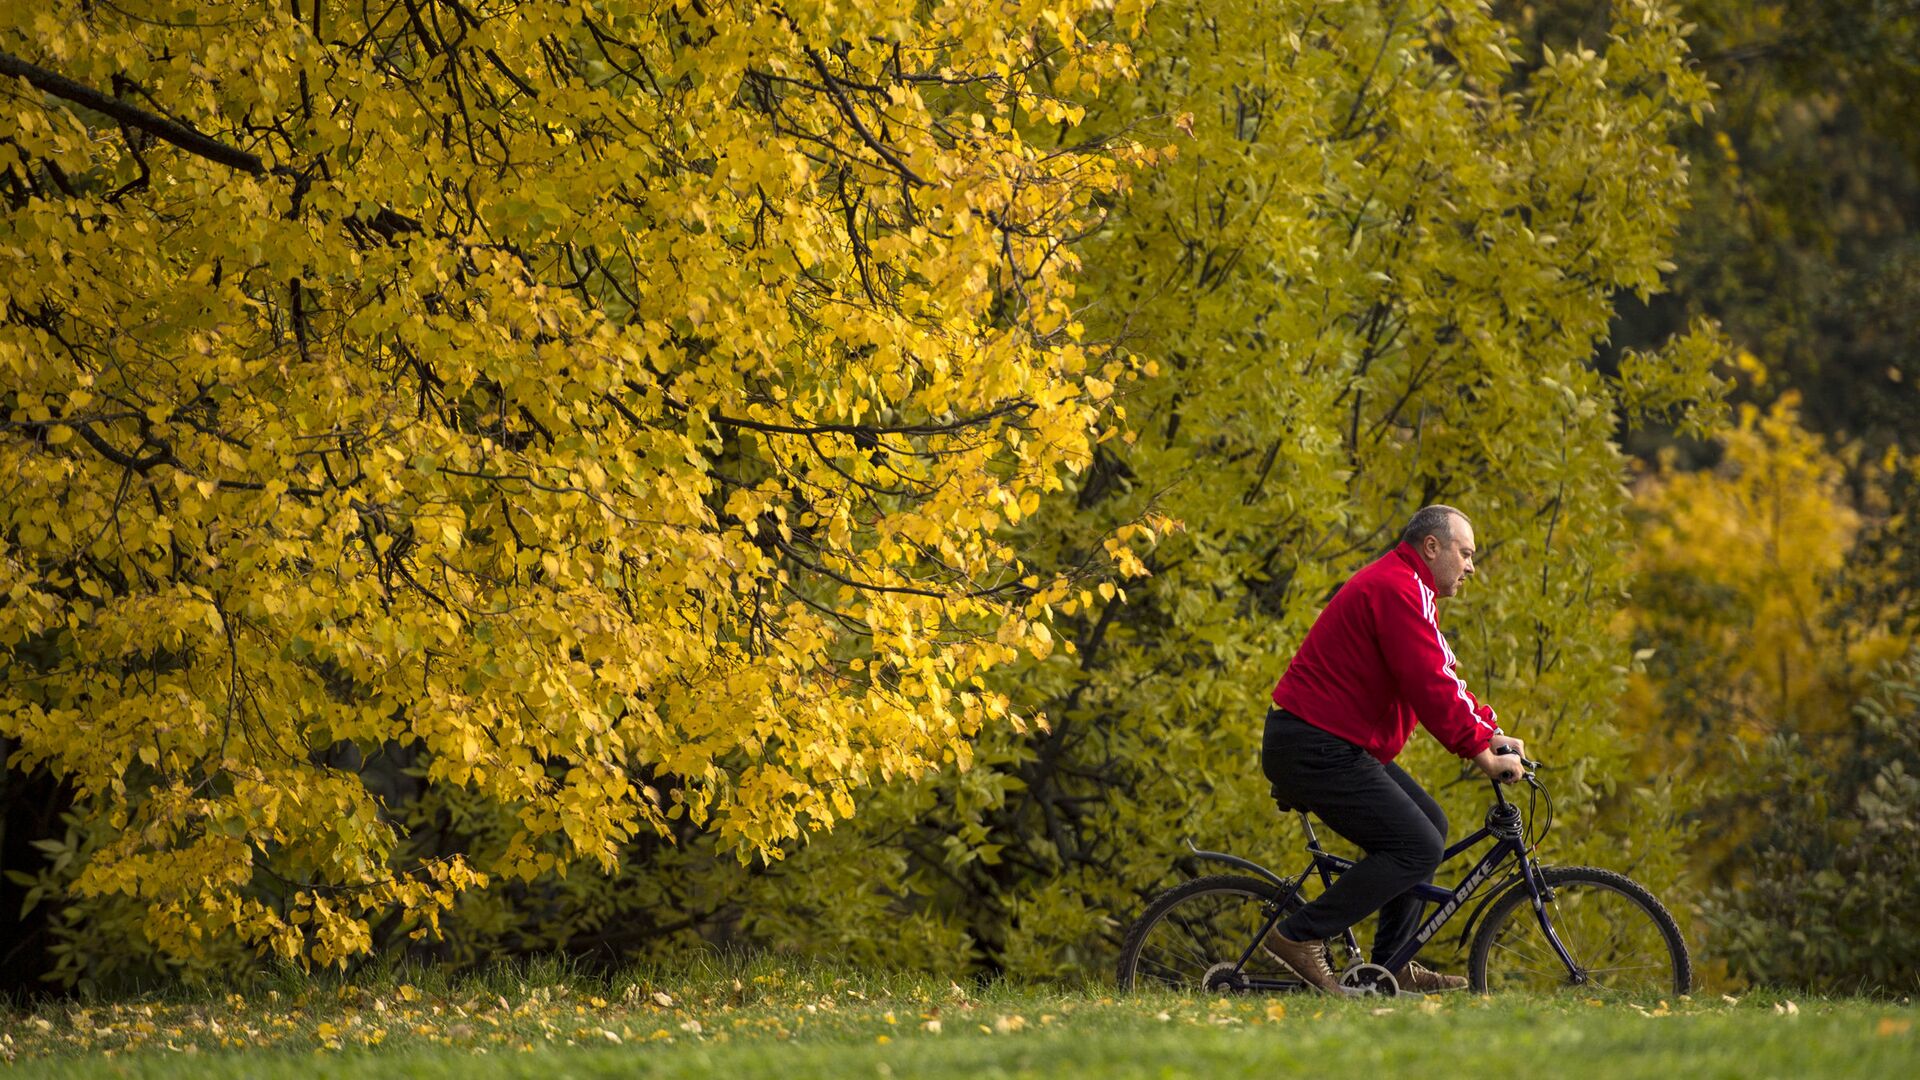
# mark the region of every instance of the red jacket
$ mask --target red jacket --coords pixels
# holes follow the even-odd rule
[[[1307,722],[1355,744],[1382,762],[1389,762],[1402,750],[1418,721],[1454,754],[1469,759],[1487,748],[1499,729],[1493,709],[1476,701],[1456,672],[1456,658],[1435,623],[1436,598],[1431,572],[1413,546],[1402,544],[1356,573],[1335,595],[1314,623],[1271,696],[1274,702]]]

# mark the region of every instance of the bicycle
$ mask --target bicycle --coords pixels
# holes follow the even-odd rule
[[[1402,970],[1509,859],[1517,862],[1474,908],[1458,939],[1464,944],[1472,933],[1468,982],[1473,991],[1578,989],[1592,996],[1657,997],[1688,994],[1692,982],[1690,954],[1673,918],[1649,891],[1623,875],[1595,867],[1544,867],[1532,855],[1552,826],[1552,796],[1535,774],[1541,763],[1521,757],[1523,776],[1531,791],[1525,816],[1492,779],[1494,800],[1480,829],[1445,850],[1443,864],[1490,838],[1495,844],[1452,890],[1422,883],[1413,890],[1428,904],[1415,934],[1384,966],[1364,962],[1352,929],[1342,935],[1347,958],[1340,985],[1350,994],[1392,996],[1400,991],[1391,972]],[[1301,813],[1310,862],[1296,877],[1284,878],[1250,860],[1185,844],[1197,859],[1221,862],[1259,877],[1220,874],[1197,878],[1158,894],[1125,936],[1117,968],[1121,989],[1154,984],[1216,993],[1289,992],[1309,987],[1261,945],[1267,933],[1304,902],[1301,893],[1310,874],[1325,886],[1355,864],[1321,848],[1309,814],[1276,790],[1273,795],[1283,811]],[[1546,798],[1545,822],[1534,837],[1535,804]]]

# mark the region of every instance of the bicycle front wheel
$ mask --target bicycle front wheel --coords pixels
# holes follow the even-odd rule
[[[1271,883],[1250,877],[1215,875],[1189,881],[1158,895],[1130,930],[1121,949],[1116,979],[1120,990],[1154,987],[1216,992],[1265,988],[1297,983],[1299,978],[1263,949],[1257,947],[1239,971],[1231,970],[1267,923],[1275,905],[1281,903],[1281,891]],[[1282,913],[1299,906],[1297,897],[1288,896]]]
[[[1547,893],[1544,924],[1524,883],[1511,888],[1493,903],[1476,933],[1470,954],[1469,977],[1476,992],[1513,990],[1543,992],[1569,990],[1594,997],[1653,998],[1690,992],[1691,966],[1687,948],[1671,915],[1645,888],[1618,873],[1587,867],[1560,867],[1539,871]],[[1547,925],[1573,962],[1571,969],[1546,936]]]

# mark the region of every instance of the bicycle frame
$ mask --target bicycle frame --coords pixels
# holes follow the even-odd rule
[[[1522,838],[1518,809],[1507,801],[1498,785],[1494,785],[1496,805],[1489,808],[1484,826],[1444,851],[1442,865],[1489,838],[1495,842],[1453,890],[1426,883],[1415,885],[1411,892],[1426,904],[1438,905],[1384,967],[1391,972],[1400,971],[1510,858],[1518,861],[1521,887],[1528,889],[1536,916],[1551,947],[1578,984],[1585,978],[1559,939],[1546,912],[1544,895],[1535,868]],[[1317,873],[1324,888],[1356,864],[1322,849],[1307,813],[1300,812],[1308,839],[1309,866],[1289,882],[1251,861],[1225,853],[1206,851],[1187,844],[1196,856],[1226,863],[1256,872],[1287,892],[1277,899],[1265,922],[1237,959],[1233,970],[1242,971],[1268,933],[1279,923],[1287,903],[1299,895],[1309,873]],[[1301,984],[1290,981],[1249,979],[1249,989],[1291,989]],[[1355,957],[1360,953],[1351,928],[1344,935],[1345,945]]]

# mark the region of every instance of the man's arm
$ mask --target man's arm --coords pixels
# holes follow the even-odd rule
[[[1494,711],[1474,698],[1456,672],[1456,658],[1437,626],[1435,594],[1409,571],[1409,579],[1377,592],[1374,605],[1379,644],[1402,697],[1414,710],[1419,721],[1452,753],[1471,760],[1486,752],[1500,732]]]

